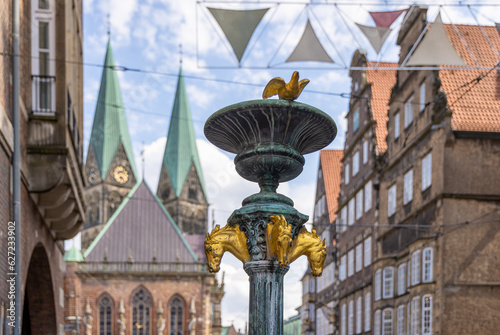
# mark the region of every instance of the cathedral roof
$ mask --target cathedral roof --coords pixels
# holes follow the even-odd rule
[[[184,238],[177,226],[160,201],[143,180],[132,189],[89,247],[84,254],[86,261],[101,261],[105,259],[109,262],[151,262],[155,259],[157,263],[169,262],[189,263],[198,262],[198,259]]]
[[[136,177],[137,175],[133,153],[120,88],[116,72],[113,68],[115,65],[110,40],[108,40],[106,55],[101,79],[101,83],[98,97],[90,139],[89,151],[91,147],[95,156],[100,172],[102,179],[106,178],[108,172],[121,143],[129,160],[132,171]]]
[[[179,72],[178,80],[175,98],[167,137],[167,141],[163,158],[163,165],[165,165],[174,188],[176,196],[179,196],[181,192],[191,167],[194,163],[194,165],[204,192],[206,196],[204,181],[196,144],[196,140],[193,125],[183,74],[181,68]]]

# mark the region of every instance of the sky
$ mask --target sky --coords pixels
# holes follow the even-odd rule
[[[260,99],[264,87],[271,78],[279,76],[289,81],[293,70],[299,70],[301,79],[306,78],[311,80],[298,100],[318,108],[330,115],[337,124],[338,136],[326,149],[343,149],[350,82],[347,69],[356,48],[366,49],[369,60],[397,61],[399,52],[396,42],[398,28],[403,15],[392,25],[394,29],[378,56],[354,23],[375,26],[368,12],[404,9],[408,7],[400,2],[392,6],[390,1],[366,1],[362,4],[348,5],[344,1],[335,6],[333,2],[313,1],[306,9],[305,2],[290,0],[283,5],[273,1],[249,3],[183,0],[84,0],[83,4],[84,62],[89,65],[84,66],[84,150],[86,154],[97,99],[102,68],[90,64],[103,64],[109,28],[114,57],[117,65],[149,72],[117,71],[120,83],[138,171],[142,171],[144,158],[144,178],[154,191],[157,185],[181,59],[207,192],[210,205],[210,222],[223,226],[232,211],[240,207],[245,197],[258,191],[257,185],[243,180],[234,170],[234,156],[215,147],[204,136],[203,129],[206,119],[220,108],[246,100]],[[270,8],[252,37],[240,68],[221,30],[207,11],[208,6],[230,9],[247,9]],[[248,278],[240,262],[229,253],[223,257],[220,273],[225,272],[225,296],[222,302],[223,325],[234,323],[236,328],[243,328],[248,318]],[[304,156],[306,160],[303,173],[294,180],[280,185],[278,191],[293,199],[298,210],[312,218],[319,156],[318,152]],[[304,62],[285,64],[285,60],[291,53],[302,35],[307,19],[311,21],[312,26],[334,64]],[[301,303],[302,292],[300,280],[306,269],[306,260],[303,256],[293,264],[285,278],[285,318],[293,316]],[[498,7],[472,6],[473,16],[467,7],[443,6],[441,11],[444,22],[476,24],[474,16],[484,25],[493,25],[492,14]],[[433,22],[440,7],[429,6],[428,19]]]

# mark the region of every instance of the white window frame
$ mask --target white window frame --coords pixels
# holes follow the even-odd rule
[[[368,140],[365,140],[363,143],[363,164],[366,164],[368,161],[368,150],[369,152]]]
[[[364,318],[364,331],[370,331],[371,327],[371,294],[372,293],[368,292],[365,294],[364,303],[364,309],[365,313]]]
[[[55,4],[54,0],[48,0],[49,4],[49,9],[39,9],[38,6],[39,0],[32,0],[31,5],[31,47],[32,61],[31,67],[32,75],[40,75],[40,57],[39,36],[39,22],[48,22],[49,44],[49,48],[45,50],[48,51],[49,63],[48,61],[49,68],[47,76],[55,76],[55,46],[56,42],[55,29]],[[47,112],[54,112],[56,109],[56,88],[55,81],[49,81],[50,87],[50,105],[47,111],[39,105],[33,107],[38,111],[37,114],[47,115]],[[35,88],[36,82],[33,80],[32,87],[32,102],[34,105],[40,102],[40,97],[36,94],[40,91]]]
[[[406,262],[401,264],[398,267],[398,295],[402,295],[406,293]]]
[[[422,158],[422,191],[424,191],[431,186],[432,182],[432,151]]]
[[[383,270],[379,269],[375,272],[374,279],[374,301],[379,301],[381,298],[381,287],[382,275],[382,271]]]
[[[367,182],[364,187],[364,211],[366,212],[370,210],[372,206],[372,182],[371,180]]]
[[[355,271],[356,273],[361,271],[363,267],[363,261],[362,263],[363,255],[363,243],[359,243],[355,248]]]
[[[427,283],[432,282],[433,278],[433,249],[432,247],[428,247],[424,249],[423,248],[422,257],[422,281],[423,283]],[[425,256],[430,256],[428,257]]]
[[[411,333],[411,301],[408,301],[406,308],[407,306],[406,328],[406,335],[410,335]]]
[[[412,201],[413,197],[413,169],[410,169],[404,176],[404,197],[403,201],[404,205],[405,205]]]
[[[352,162],[353,166],[352,171],[352,175],[355,176],[358,174],[359,170],[359,160],[360,162],[359,155],[359,151],[356,151],[353,156],[353,160]]]
[[[373,334],[376,335],[380,335],[381,321],[381,312],[380,310],[376,310],[374,314],[374,330]]]
[[[404,125],[405,129],[412,124],[414,116],[413,113],[414,113],[413,108],[414,100],[414,96],[412,95],[405,103],[404,107],[405,111],[405,116]]]
[[[393,316],[393,312],[392,308],[387,308],[383,310],[382,315],[382,335],[393,335],[393,321],[394,317]]]
[[[346,231],[347,227],[347,205],[342,208],[341,213],[340,227],[339,231],[342,232]]]
[[[356,211],[355,216],[356,220],[360,219],[362,217],[363,213],[363,188],[361,188],[356,194]]]
[[[341,335],[346,335],[347,322],[346,321],[346,304],[342,304],[341,309],[341,318],[340,331]]]
[[[396,213],[396,202],[397,190],[397,186],[395,182],[388,190],[388,217],[390,217]]]
[[[371,247],[372,241],[372,237],[370,236],[364,240],[364,266],[366,267],[370,265],[371,263],[372,253],[371,255],[372,249],[372,245]]]
[[[348,277],[346,276],[347,272],[347,257],[345,254],[340,258],[339,275],[339,280],[341,281],[343,281]]]
[[[427,294],[422,297],[422,309],[421,334],[424,335],[431,335],[432,333],[432,319],[433,315],[432,306],[432,296],[429,294]]]
[[[348,251],[347,264],[348,262],[347,269],[347,277],[352,277],[350,276],[354,275],[354,249],[352,249]]]
[[[388,299],[393,298],[394,294],[394,268],[391,266],[383,268],[383,276],[382,295],[383,299]]]
[[[399,111],[395,113],[394,118],[394,138],[395,140],[399,138],[400,134],[400,116]]]
[[[416,296],[412,299],[411,304],[411,317],[410,334],[413,335],[420,335],[419,332],[420,316],[419,318],[420,310],[420,300],[419,296]]]
[[[352,300],[350,300],[348,304],[348,324],[347,331],[348,335],[353,335],[354,327],[354,301]]]
[[[410,258],[407,263],[407,288],[410,288],[411,286],[411,258]]]
[[[345,185],[348,185],[350,181],[350,166],[348,162],[345,166],[344,172],[345,178]]]
[[[412,271],[411,269],[412,278],[411,282],[412,286],[416,285],[420,283],[420,273],[421,275],[420,268],[420,258],[421,260],[420,254],[420,250],[417,250],[413,252],[412,257]]]
[[[362,297],[360,296],[358,296],[356,300],[356,334],[360,334],[362,331]]]
[[[426,81],[422,82],[419,89],[420,93],[420,112],[424,111],[424,110],[426,106],[426,97],[425,95],[426,91],[426,87],[425,82]]]
[[[403,305],[399,305],[397,309],[397,324],[396,335],[405,335],[404,332],[404,308],[405,306]]]
[[[348,206],[348,225],[353,225],[355,221],[355,197],[354,197],[349,201]]]

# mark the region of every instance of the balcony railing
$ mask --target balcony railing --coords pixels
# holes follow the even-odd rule
[[[55,76],[39,75],[32,75],[32,108],[33,114],[40,115],[46,115],[50,116],[54,115],[56,111],[55,94]]]
[[[169,263],[157,262],[84,262],[79,264],[79,271],[93,273],[207,273],[208,269],[206,264],[196,263],[183,263],[171,262]]]

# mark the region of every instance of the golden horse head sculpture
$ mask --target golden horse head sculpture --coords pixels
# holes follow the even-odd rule
[[[240,230],[238,225],[232,226],[228,224],[222,228],[217,224],[214,229],[206,238],[204,243],[205,253],[208,263],[208,268],[211,273],[220,271],[220,264],[223,254],[227,251],[234,255],[239,260],[244,263],[251,259],[247,246],[247,239],[244,233]]]
[[[289,252],[288,257],[289,262],[291,263],[301,256],[306,255],[311,268],[312,275],[317,277],[321,276],[326,255],[326,247],[325,240],[321,241],[320,237],[317,234],[315,229],[312,229],[312,232],[308,232],[306,228],[302,227],[293,241],[293,244]]]
[[[283,215],[272,215],[266,229],[267,235],[266,243],[267,245],[268,257],[271,259],[277,259],[281,267],[287,266],[289,264],[288,259],[288,254],[290,249],[292,245],[292,225],[288,225],[286,220]]]

